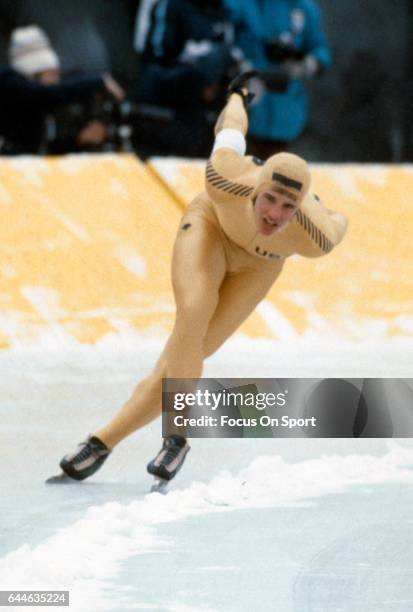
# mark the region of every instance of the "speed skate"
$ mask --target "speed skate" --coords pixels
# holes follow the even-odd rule
[[[45,484],[72,484],[77,482],[73,479],[63,472],[59,473],[61,474],[54,475],[46,479]]]

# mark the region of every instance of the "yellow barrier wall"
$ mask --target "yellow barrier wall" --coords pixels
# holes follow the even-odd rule
[[[113,156],[78,156],[46,159],[26,158],[0,160],[0,347],[6,347],[20,342],[35,341],[45,332],[87,343],[96,342],[107,334],[135,329],[147,335],[170,329],[174,317],[169,275],[171,249],[182,209],[203,186],[203,162],[156,159],[146,166],[131,155]],[[413,172],[409,167],[335,166],[314,166],[313,187],[327,204],[345,212],[351,220],[349,233],[344,242],[329,256],[316,260],[292,258],[268,298],[241,329],[250,336],[289,339],[305,334],[312,336],[331,333],[350,339],[358,339],[413,334],[413,296],[411,288],[413,249],[410,235],[413,230],[413,209],[409,199],[413,189]]]
[[[95,342],[107,333],[120,331],[130,327],[145,330],[170,326],[173,310],[169,276],[171,248],[180,213],[174,201],[139,161],[131,156],[81,157],[48,159],[21,159],[0,161],[0,250],[0,297],[1,301],[0,342],[3,347],[20,340],[35,339],[42,330],[72,336],[82,342]]]

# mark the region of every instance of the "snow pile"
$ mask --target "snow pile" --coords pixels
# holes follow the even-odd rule
[[[126,505],[115,502],[89,508],[82,519],[63,529],[33,549],[25,545],[0,559],[0,589],[52,589],[70,590],[71,608],[77,612],[113,610],[112,594],[119,605],[122,600],[127,601],[128,591],[114,590],[114,583],[121,570],[121,562],[133,555],[162,551],[174,545],[173,541],[167,541],[157,533],[156,526],[210,513],[230,512],[243,508],[259,508],[301,504],[315,505],[318,497],[343,492],[354,486],[413,482],[413,471],[407,467],[413,463],[413,451],[390,441],[388,453],[380,457],[369,455],[327,456],[295,463],[287,463],[279,456],[259,457],[247,468],[233,476],[229,473],[221,473],[209,483],[194,482],[187,490],[173,491],[166,496],[155,493]],[[179,609],[171,602],[170,612]]]
[[[329,333],[322,339],[300,338],[293,341],[280,341],[261,339],[252,339],[239,334],[225,343],[222,348],[205,362],[204,377],[215,377],[219,371],[219,378],[233,377],[235,371],[238,377],[253,377],[268,378],[293,377],[318,378],[331,377],[376,378],[385,377],[410,378],[412,374],[413,342],[411,338],[398,338],[360,343],[338,340]],[[145,334],[128,328],[118,333],[109,334],[94,345],[86,345],[57,333],[43,334],[34,345],[19,345],[0,351],[0,370],[12,363],[14,369],[19,363],[30,372],[36,366],[50,364],[55,370],[56,366],[77,364],[79,368],[90,369],[91,364],[104,364],[109,367],[108,376],[113,376],[120,364],[140,362],[148,365],[148,371],[156,361],[168,337],[160,330],[153,329]]]

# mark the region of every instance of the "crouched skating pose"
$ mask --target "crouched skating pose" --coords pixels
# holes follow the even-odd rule
[[[329,210],[310,191],[310,174],[306,161],[292,154],[280,153],[269,158],[265,163],[245,155],[248,118],[245,107],[249,98],[245,79],[239,77],[230,89],[228,101],[217,122],[215,145],[206,166],[206,189],[191,202],[180,223],[172,256],[172,279],[176,308],[175,326],[151,374],[139,383],[131,397],[109,423],[91,435],[71,454],[65,456],[60,463],[63,472],[73,479],[82,480],[97,471],[114,447],[123,439],[156,418],[161,412],[162,378],[200,378],[202,373],[203,360],[214,352],[231,336],[265,296],[282,271],[285,259],[295,253],[309,258],[326,255],[341,241],[346,231],[347,221],[342,214]],[[148,471],[161,479],[170,480],[181,467],[189,448],[187,440],[180,435],[172,435],[164,439],[162,448],[155,459],[148,464]]]

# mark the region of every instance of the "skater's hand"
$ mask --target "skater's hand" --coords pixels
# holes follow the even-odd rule
[[[253,93],[249,92],[248,85],[248,80],[255,78],[260,74],[256,71],[249,71],[247,72],[241,73],[234,78],[230,83],[228,87],[228,96],[235,93],[241,96],[244,102],[244,106],[248,106],[254,97]]]

